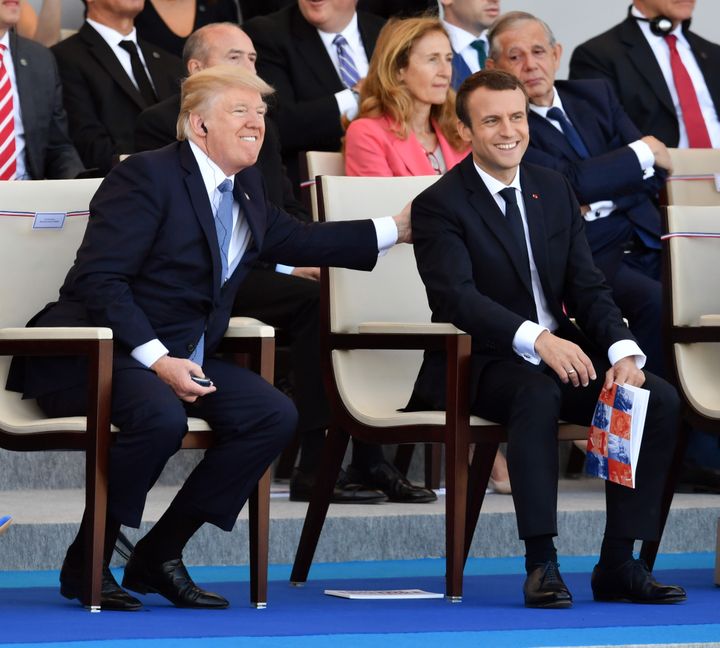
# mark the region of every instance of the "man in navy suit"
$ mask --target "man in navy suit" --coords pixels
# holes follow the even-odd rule
[[[651,393],[634,490],[611,482],[606,483],[607,519],[599,562],[592,574],[592,587],[595,600],[625,600],[648,603],[668,603],[685,599],[683,588],[658,584],[643,561],[632,559],[634,539],[658,540],[661,532],[660,505],[676,442],[680,408],[676,390],[662,379],[641,370],[646,358],[622,319],[601,273],[593,263],[577,201],[567,180],[555,171],[521,161],[529,143],[527,96],[519,79],[499,70],[486,70],[468,77],[456,95],[461,137],[473,148],[470,155],[412,202],[412,222],[415,253],[434,321],[450,322],[473,336],[469,384],[471,412],[504,425],[508,436],[507,457],[519,533],[526,546],[525,604],[529,607],[563,608],[572,605],[572,597],[560,574],[553,539],[557,532],[557,423],[559,418],[586,426],[591,419],[601,389],[617,384],[645,385]],[[444,409],[445,360],[441,352],[427,353],[416,383],[410,407]],[[562,305],[574,302],[577,327],[570,321]]]
[[[264,135],[265,96],[273,90],[260,78],[238,66],[221,65],[195,73],[184,84],[179,124],[180,141],[155,151],[133,155],[110,172],[91,202],[89,224],[75,263],[61,288],[59,301],[46,307],[30,324],[43,326],[88,325],[111,327],[115,340],[111,421],[121,430],[111,448],[105,557],[108,561],[121,524],[139,527],[146,495],[186,433],[188,415],[208,420],[216,439],[155,526],[137,544],[125,570],[123,585],[137,592],[158,592],[180,607],[226,608],[226,599],[196,587],[181,561],[185,543],[206,522],[229,531],[260,476],[295,433],[297,414],[292,402],[259,376],[213,355],[226,330],[238,287],[256,260],[300,266],[335,265],[371,270],[380,251],[409,238],[409,214],[344,224],[303,224],[267,201],[261,173],[254,166]],[[17,385],[22,364],[17,362],[8,384],[21,387],[26,397],[34,397],[49,416],[84,414],[86,397],[85,370],[73,359],[46,360],[39,365],[27,364],[22,385]],[[80,596],[84,522],[66,557],[60,577],[62,595],[72,599]],[[118,586],[105,564],[102,593],[103,608],[137,610],[141,603]],[[191,378],[210,375],[212,386],[199,385]]]
[[[546,23],[525,12],[508,12],[496,22],[489,34],[491,50],[487,65],[513,73],[523,82],[530,98],[530,146],[525,159],[559,171],[568,179],[583,209],[587,235],[596,265],[603,271],[613,291],[613,297],[648,356],[648,369],[660,375],[665,374],[660,329],[662,300],[660,281],[660,216],[654,201],[670,167],[669,155],[665,146],[653,136],[643,137],[622,109],[608,83],[600,80],[576,81],[554,81],[562,50]],[[566,306],[572,311],[574,303]]]
[[[489,49],[487,37],[487,30],[500,13],[500,0],[438,0],[439,12],[451,42],[453,53],[452,69],[453,67],[452,86],[456,91],[462,82],[471,74],[483,69]]]

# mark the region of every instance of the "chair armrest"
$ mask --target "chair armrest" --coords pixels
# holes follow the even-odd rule
[[[225,333],[225,338],[274,338],[275,331],[273,327],[265,324],[257,319],[246,317],[231,317],[228,327]]]
[[[105,327],[36,327],[32,328],[18,327],[0,329],[0,340],[7,340],[49,341],[56,340],[105,340],[113,338],[112,329]]]
[[[447,335],[461,335],[465,333],[450,323],[415,323],[393,322],[363,322],[358,327],[358,333],[365,334],[414,334]]]

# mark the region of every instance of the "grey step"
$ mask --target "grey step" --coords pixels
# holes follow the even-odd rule
[[[442,495],[436,503],[409,506],[401,504],[361,505],[332,505],[316,554],[316,562],[353,561],[435,557],[444,556],[444,499]],[[14,515],[14,524],[0,540],[0,570],[33,569],[57,569],[75,532],[82,513],[84,495],[81,489],[61,490],[16,490],[0,492],[0,515],[7,513]],[[565,555],[597,555],[604,526],[604,492],[599,480],[582,479],[560,481],[558,551]],[[720,515],[720,495],[678,494],[675,498],[661,548],[661,552],[714,552],[717,520]],[[487,496],[471,551],[472,556],[521,556],[524,546],[518,541],[512,497],[492,494]],[[186,563],[197,565],[234,565],[247,563],[247,519],[244,510],[231,534],[206,525],[192,540],[185,551]],[[292,564],[306,510],[306,504],[289,502],[286,495],[277,492],[271,501],[270,562],[277,564]],[[127,535],[134,540],[156,521],[175,493],[175,487],[159,486],[151,491],[140,532],[128,528]]]

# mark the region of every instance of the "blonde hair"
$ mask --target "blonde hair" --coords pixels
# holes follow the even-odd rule
[[[190,121],[190,113],[206,112],[210,108],[213,102],[223,91],[233,88],[244,88],[250,90],[257,91],[263,98],[273,93],[274,89],[258,76],[240,66],[234,65],[217,65],[194,73],[183,82],[181,96],[181,107],[177,122],[177,139],[181,141],[189,138],[191,132]]]
[[[435,32],[448,36],[440,20],[434,17],[417,17],[404,19],[392,19],[386,23],[379,35],[374,52],[371,58],[368,73],[362,86],[358,117],[388,117],[393,124],[393,131],[404,140],[408,135],[408,123],[413,111],[413,100],[407,88],[399,79],[399,71],[407,67],[413,46],[426,35]],[[444,136],[456,150],[462,150],[466,145],[461,139],[456,129],[455,100],[455,92],[449,88],[446,100],[443,104],[431,106],[430,115],[437,123]]]

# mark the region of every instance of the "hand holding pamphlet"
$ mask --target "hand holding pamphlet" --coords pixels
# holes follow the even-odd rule
[[[610,390],[602,390],[597,403],[589,433],[586,462],[586,473],[635,489],[635,476],[644,427],[650,391],[636,386],[614,384]]]

